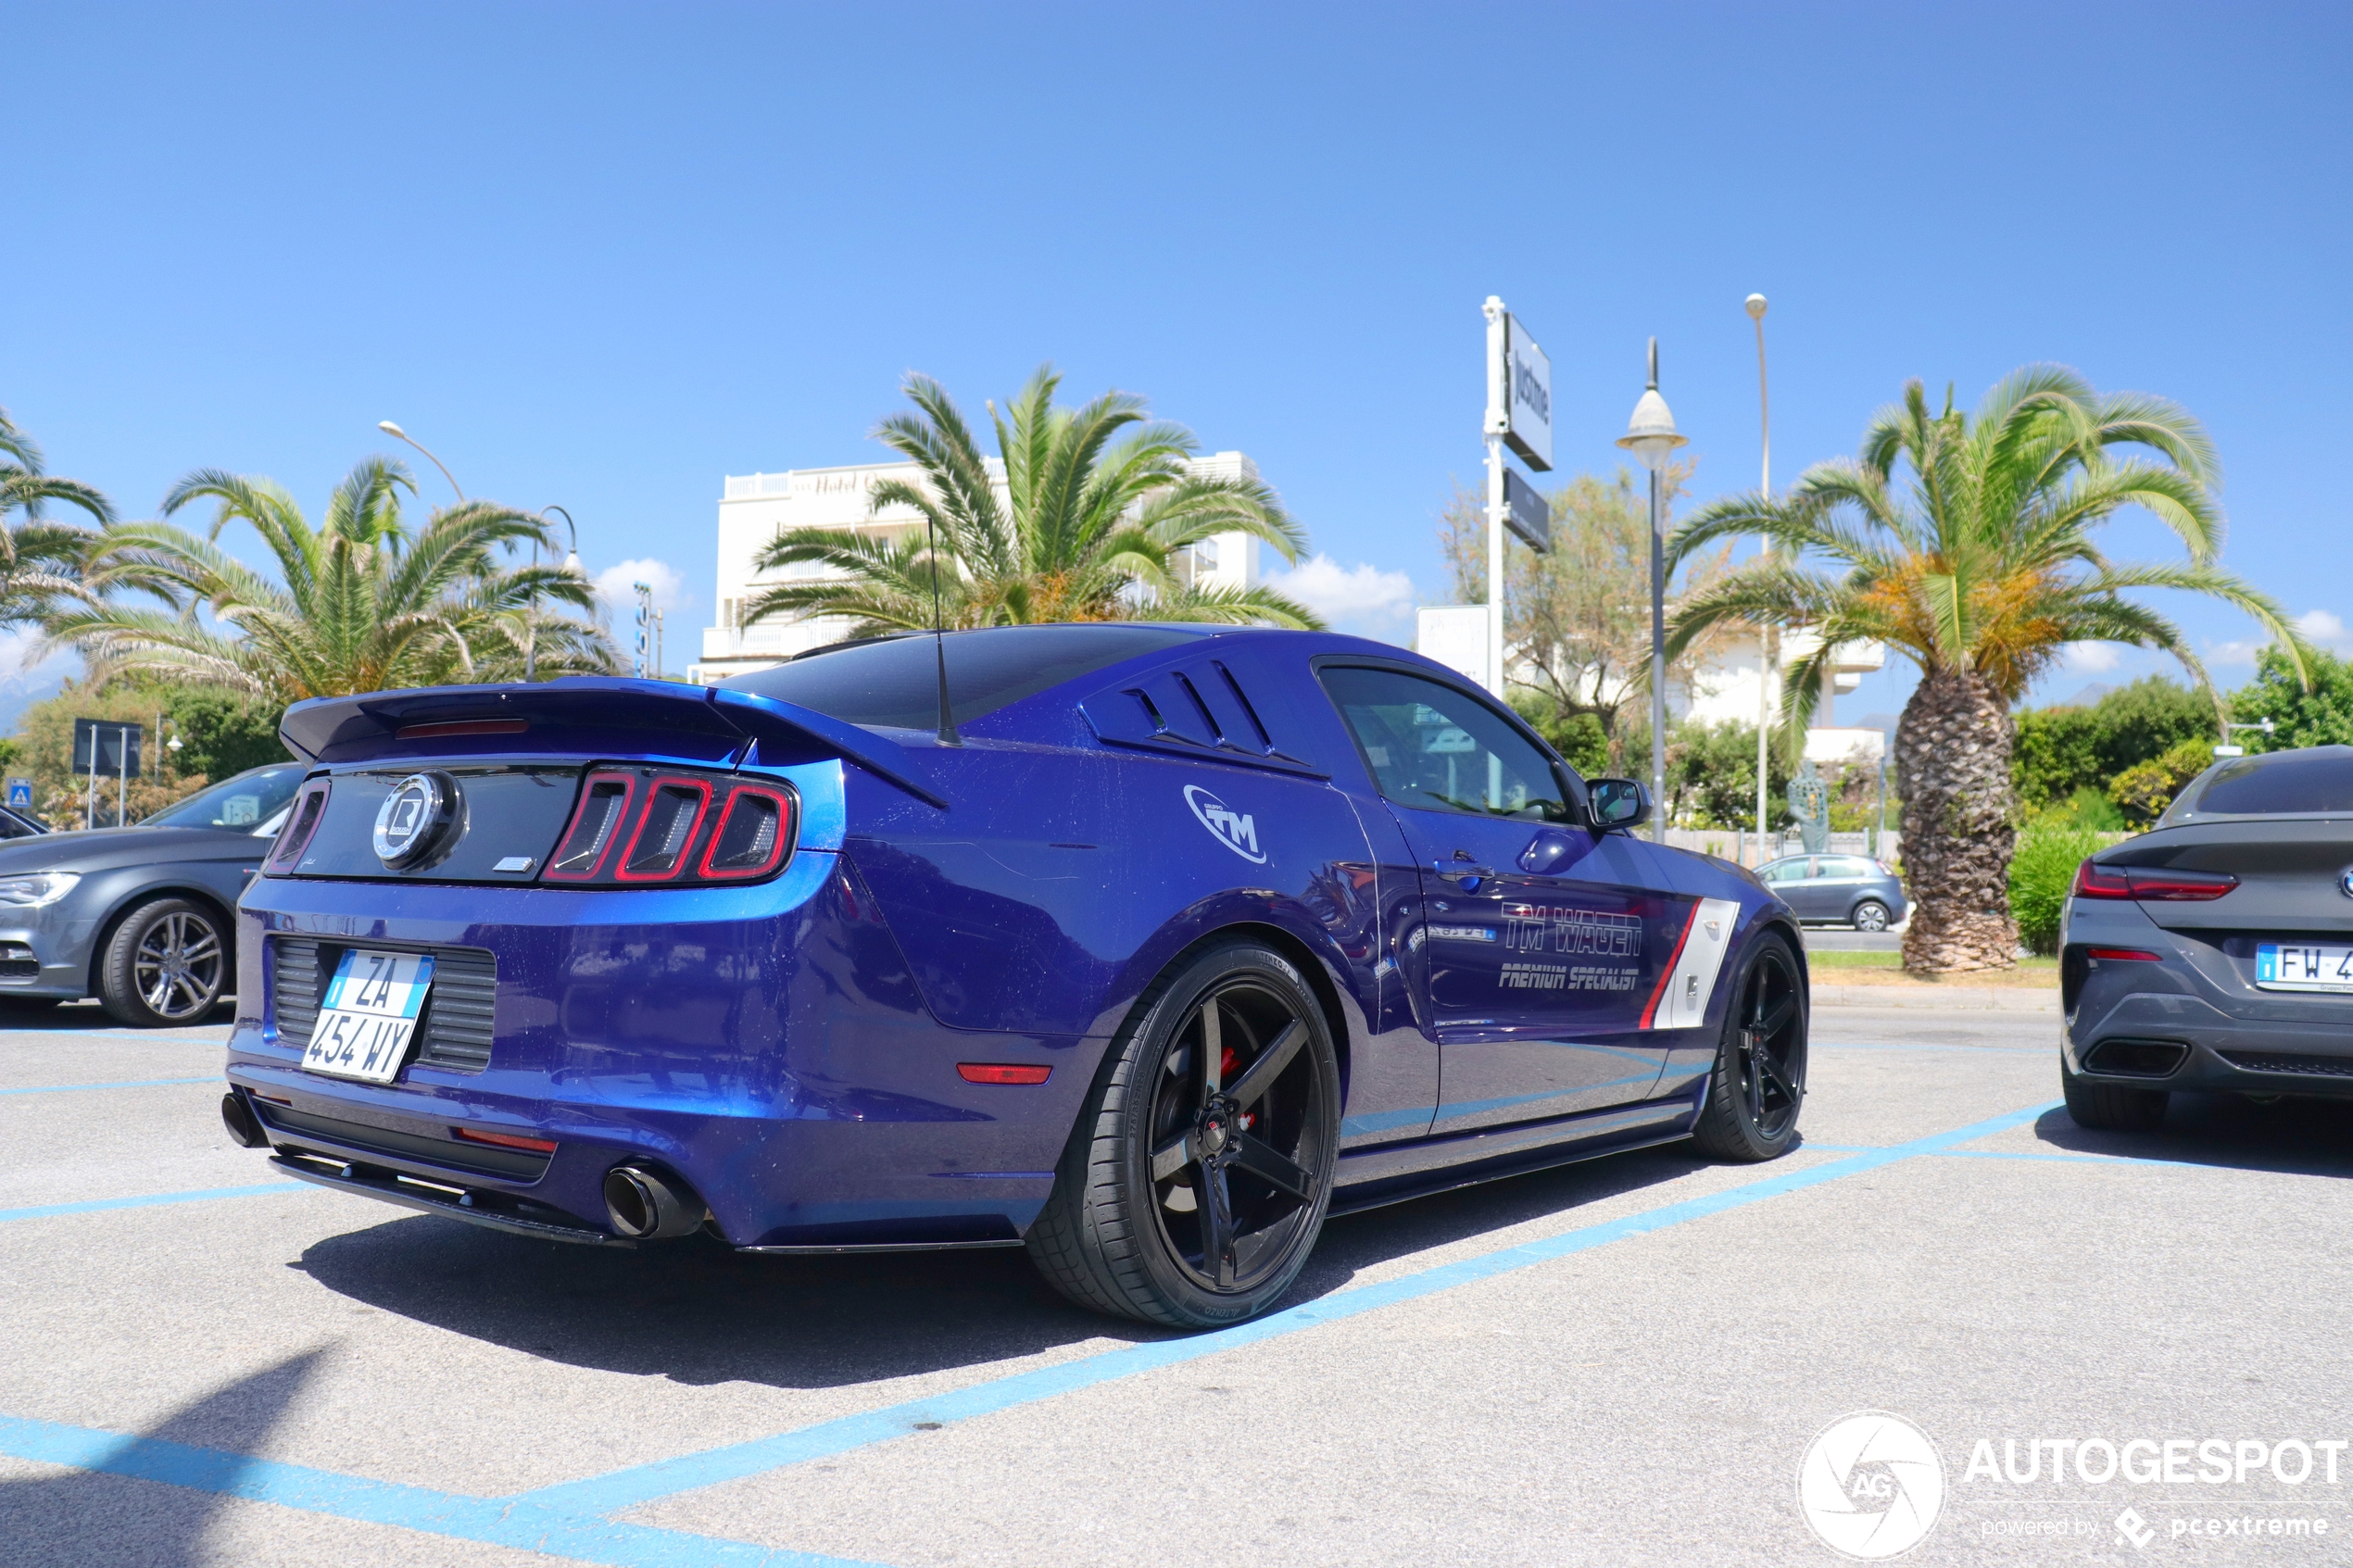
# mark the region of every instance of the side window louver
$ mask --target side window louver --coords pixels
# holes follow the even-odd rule
[[[1079,707],[1099,737],[1112,744],[1199,756],[1323,776],[1325,771],[1287,751],[1249,696],[1241,677],[1222,659],[1203,659],[1160,670],[1091,696]]]

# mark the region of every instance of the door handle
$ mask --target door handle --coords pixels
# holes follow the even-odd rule
[[[1443,880],[1459,884],[1464,891],[1475,891],[1481,882],[1494,874],[1491,867],[1440,861],[1433,863],[1438,875]]]

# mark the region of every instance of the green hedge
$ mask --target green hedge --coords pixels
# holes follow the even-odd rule
[[[2103,847],[2103,837],[2094,831],[2054,825],[2032,825],[2020,833],[2010,870],[2010,903],[2021,941],[2032,953],[2047,957],[2057,953],[2063,906],[2081,862]]]

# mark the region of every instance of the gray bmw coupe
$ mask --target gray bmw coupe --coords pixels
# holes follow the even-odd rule
[[[2061,1074],[2068,1111],[2089,1128],[2149,1129],[2160,1123],[2173,1090],[2353,1098],[2353,746],[2329,746],[2220,761],[2189,784],[2151,831],[2098,853],[2082,865],[2063,918]]]

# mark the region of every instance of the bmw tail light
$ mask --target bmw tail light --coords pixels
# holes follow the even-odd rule
[[[265,864],[266,872],[288,872],[295,868],[323,817],[333,782],[331,778],[321,777],[308,782],[302,788]]]
[[[2239,885],[2238,877],[2229,873],[2137,867],[2105,866],[2087,859],[2080,867],[2073,892],[2078,897],[2158,901],[2207,901],[2223,897]]]
[[[591,772],[573,819],[545,874],[552,880],[594,881],[628,815],[628,808],[636,791],[636,780],[633,774],[619,772]]]
[[[796,844],[798,797],[784,784],[657,768],[609,766],[592,770],[544,877],[558,883],[599,886],[667,885],[752,882],[774,874],[788,861]]]
[[[2131,883],[2123,870],[2104,866],[2087,858],[2080,866],[2073,891],[2077,897],[2124,900],[2133,897]]]
[[[2238,885],[2238,878],[2229,873],[2133,868],[2127,872],[2135,899],[2171,901],[2207,901],[2223,897]]]

